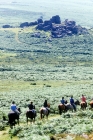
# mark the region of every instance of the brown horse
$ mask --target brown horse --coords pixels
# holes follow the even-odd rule
[[[40,117],[41,119],[44,118],[45,115],[47,118],[47,120],[50,112],[50,104],[48,102],[48,107],[47,108],[43,107],[40,109]]]
[[[80,105],[82,110],[85,110],[87,106],[87,102],[81,102]]]
[[[93,107],[93,99],[89,104],[92,109]]]
[[[33,121],[35,122],[36,112],[37,111],[32,112],[34,111],[30,110],[26,112],[26,120],[28,125],[28,118],[29,118]]]
[[[65,105],[61,104],[58,105],[59,114],[61,115],[62,113],[67,111],[67,109]]]

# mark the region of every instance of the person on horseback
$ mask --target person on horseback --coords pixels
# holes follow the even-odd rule
[[[28,106],[30,112],[31,111],[35,114],[36,114],[35,105],[34,106],[32,100]]]
[[[61,104],[65,105],[65,102],[64,97],[62,97]]]
[[[87,105],[86,98],[82,93],[81,102],[81,108],[85,108],[86,110]]]
[[[71,96],[70,101],[70,103],[73,107],[76,112],[76,106],[74,101],[73,96]]]
[[[17,108],[16,103],[15,105],[15,101],[13,101],[10,108],[12,112],[14,112],[18,114],[19,116],[20,113]]]
[[[86,98],[82,93],[81,102],[85,102],[86,104]]]
[[[47,100],[45,100],[44,103],[44,105],[43,105],[48,111],[49,113],[50,111],[50,109],[48,105]]]

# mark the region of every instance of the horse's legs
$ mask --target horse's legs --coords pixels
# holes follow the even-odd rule
[[[43,116],[42,117],[43,111],[42,109],[40,113],[40,116],[41,120]]]
[[[46,116],[48,120],[48,113]]]
[[[28,125],[28,117],[26,117],[26,121]]]
[[[81,109],[84,110],[85,109],[84,104],[81,104]]]
[[[58,106],[59,112],[60,116],[62,112],[60,106]]]
[[[62,112],[61,109],[59,109],[59,113],[61,116]]]
[[[17,123],[19,126],[19,119],[17,119]]]
[[[67,110],[67,109],[65,105],[63,106],[65,106],[64,110],[64,114]]]
[[[10,123],[10,128],[13,129],[13,125],[11,124]]]
[[[34,123],[35,121],[35,116],[34,118]]]

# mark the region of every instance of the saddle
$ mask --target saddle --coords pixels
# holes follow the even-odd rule
[[[32,110],[28,110],[30,111],[26,111],[29,112],[34,112]]]
[[[37,113],[33,110],[29,110],[26,112],[32,112],[35,116],[36,114]]]
[[[15,116],[19,116],[19,114],[17,112],[11,111],[8,113],[8,116],[12,116],[11,115]]]
[[[11,110],[9,113],[10,114],[16,113],[15,112]]]
[[[85,104],[85,102],[83,101],[79,104]]]

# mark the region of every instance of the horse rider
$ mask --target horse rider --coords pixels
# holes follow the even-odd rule
[[[74,101],[73,96],[71,96],[70,101],[70,103],[73,107],[76,112],[76,106]]]
[[[65,101],[63,96],[61,102],[60,100],[61,104],[65,105]]]
[[[87,105],[86,98],[82,93],[81,102],[82,103],[86,103],[86,107]]]
[[[44,108],[45,108],[49,111],[47,112],[50,112],[50,109],[48,105],[47,100],[45,100],[44,102],[44,106],[43,104]]]
[[[86,98],[82,93],[81,102],[85,102],[86,104]]]
[[[35,114],[36,114],[35,105],[34,106],[32,100],[28,106],[30,112],[31,111]]]
[[[13,101],[10,108],[11,110],[12,111],[18,114],[19,116],[20,113],[17,108],[16,103],[15,105],[15,101]]]
[[[67,110],[67,105],[66,107],[67,102],[68,101],[63,98],[65,97],[62,97],[61,102],[60,100],[61,104],[63,104],[65,106],[65,110]]]

